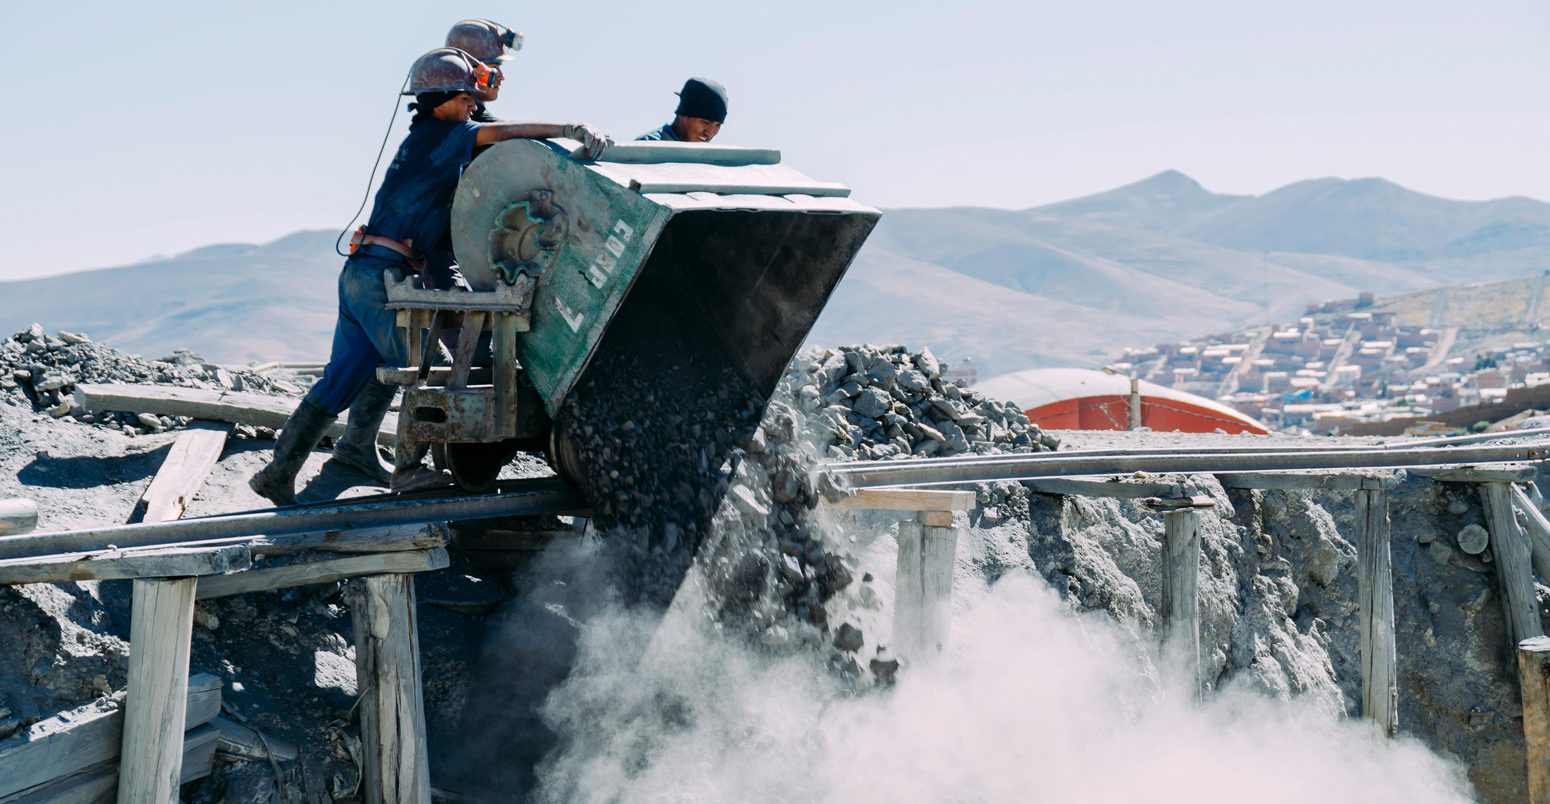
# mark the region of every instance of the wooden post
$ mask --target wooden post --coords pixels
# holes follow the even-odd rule
[[[1511,500],[1510,481],[1492,481],[1479,484],[1488,523],[1497,579],[1501,594],[1509,641],[1514,645],[1526,639],[1544,635],[1533,582],[1528,539],[1517,523]]]
[[[1520,687],[1523,711],[1523,723],[1526,745],[1527,771],[1531,804],[1550,804],[1550,638],[1541,636],[1523,640],[1517,647]]]
[[[952,585],[957,537],[949,512],[928,511],[918,514],[917,520],[900,522],[894,628],[895,649],[898,654],[918,663],[930,662],[944,651],[950,634]]]
[[[364,756],[363,779],[366,804],[422,804],[431,801],[413,580],[409,573],[366,577],[352,582],[351,599],[356,648],[357,682],[361,698],[360,729]]]
[[[1164,624],[1164,644],[1167,651],[1180,653],[1185,658],[1185,668],[1193,682],[1197,701],[1202,691],[1199,627],[1198,580],[1201,546],[1198,512],[1192,508],[1166,511],[1164,515],[1162,600],[1160,613]]]
[[[133,581],[131,620],[131,640],[117,801],[121,804],[175,804],[179,799],[186,715],[189,655],[197,578]]]
[[[1378,726],[1386,737],[1397,735],[1397,669],[1389,519],[1387,507],[1387,494],[1378,480],[1372,479],[1356,492],[1357,508],[1356,541],[1359,596],[1362,716]]]
[[[6,535],[30,533],[35,529],[38,517],[37,507],[35,502],[29,499],[21,498],[0,499],[0,535]]]

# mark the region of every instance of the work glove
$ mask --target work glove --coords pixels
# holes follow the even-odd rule
[[[565,136],[571,139],[578,140],[583,142],[589,159],[596,160],[612,142],[610,138],[594,127],[584,123],[568,124],[565,128]]]

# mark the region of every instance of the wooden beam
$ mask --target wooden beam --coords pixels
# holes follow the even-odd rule
[[[118,804],[176,804],[182,769],[182,738],[187,706],[187,674],[197,578],[183,578],[166,580],[133,580],[130,651],[118,796]]]
[[[1192,507],[1164,513],[1163,554],[1163,578],[1160,616],[1163,622],[1165,653],[1182,656],[1185,670],[1191,679],[1197,702],[1202,694],[1202,675],[1200,653],[1198,583],[1201,543],[1198,511]]]
[[[214,547],[181,547],[66,554],[37,558],[0,559],[0,585],[67,582],[71,581],[206,576],[246,570],[251,564],[250,552],[240,544]]]
[[[1523,514],[1527,524],[1525,529],[1530,541],[1531,563],[1542,579],[1550,584],[1550,522],[1540,508],[1522,488],[1515,485],[1511,488],[1513,507]]]
[[[1356,492],[1356,538],[1359,599],[1362,716],[1377,726],[1384,735],[1391,738],[1397,735],[1397,670],[1389,518],[1386,490],[1361,489]]]
[[[1550,638],[1538,636],[1518,642],[1517,657],[1525,739],[1530,804],[1550,804]]]
[[[80,772],[10,796],[0,797],[0,804],[95,804],[114,800],[119,777],[116,758]],[[183,742],[180,785],[208,776],[212,769],[218,734],[210,725],[195,728],[184,735]]]
[[[38,722],[21,734],[0,742],[0,801],[8,801],[9,796],[76,774],[103,762],[116,762],[122,742],[124,716],[121,707],[102,708],[96,703]],[[221,704],[221,680],[214,675],[201,673],[188,679],[185,709],[185,729],[191,729],[209,722],[219,713]]]
[[[930,662],[942,654],[950,636],[952,586],[957,537],[956,528],[934,526],[918,520],[902,522],[898,525],[899,543],[893,637],[897,653],[916,662]]]
[[[0,536],[18,534],[30,533],[36,528],[38,517],[37,506],[33,500],[22,498],[0,499]]]
[[[1537,475],[1537,468],[1530,464],[1502,464],[1488,467],[1460,466],[1435,468],[1431,467],[1416,467],[1406,469],[1411,474],[1426,477],[1438,482],[1459,482],[1476,483],[1499,482],[1532,482]]]
[[[78,403],[93,413],[117,411],[175,416],[281,429],[299,401],[291,398],[241,392],[162,386],[123,384],[81,384],[76,387],[75,396]],[[389,412],[380,427],[377,440],[379,444],[391,445],[396,435],[396,415]],[[342,415],[326,434],[333,437],[343,436],[348,417]]]
[[[1023,482],[1034,491],[1043,494],[1074,496],[1133,499],[1152,497],[1176,497],[1185,495],[1184,484],[1121,480],[1117,477],[1108,479],[1073,477],[1035,479]]]
[[[431,801],[420,665],[412,574],[367,576],[352,583],[351,606],[356,644],[357,681],[360,692],[360,732],[364,756],[362,779],[366,804]]]
[[[372,528],[355,528],[270,537],[235,540],[250,550],[255,557],[270,557],[311,549],[340,553],[383,553],[426,550],[447,545],[451,537],[447,523],[427,523],[422,524],[395,525]]]
[[[180,433],[149,486],[141,497],[139,505],[145,506],[143,521],[152,522],[166,521],[180,518],[219,459],[232,428],[231,423],[204,421],[193,422]]]
[[[831,509],[845,510],[943,511],[966,510],[973,508],[976,503],[976,494],[971,491],[953,491],[906,488],[868,488],[857,490],[852,494],[828,505]]]
[[[440,569],[450,565],[446,548],[437,547],[429,550],[337,556],[327,553],[299,554],[292,563],[269,567],[263,566],[240,573],[199,579],[197,599],[208,599],[320,583],[325,583],[368,575],[388,573],[414,573]]]
[[[294,744],[268,735],[264,735],[249,726],[218,716],[211,723],[218,736],[217,750],[221,753],[242,759],[256,761],[268,761],[271,757],[278,761],[288,761],[296,759],[300,753]]]
[[[1285,472],[1264,471],[1252,472],[1216,473],[1215,478],[1226,488],[1269,490],[1353,490],[1362,488],[1363,481],[1374,476],[1366,474],[1341,472]]]
[[[1480,492],[1484,505],[1494,559],[1494,566],[1502,601],[1510,643],[1515,645],[1525,639],[1543,635],[1534,588],[1528,539],[1520,528],[1514,515],[1508,481],[1492,481],[1480,484]]]

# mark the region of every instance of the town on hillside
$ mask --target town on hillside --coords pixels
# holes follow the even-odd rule
[[[1114,367],[1154,383],[1214,399],[1261,421],[1273,430],[1319,434],[1381,434],[1446,432],[1517,412],[1516,408],[1550,407],[1532,403],[1542,394],[1550,400],[1550,340],[1525,340],[1458,353],[1460,327],[1404,323],[1399,312],[1374,308],[1373,294],[1365,292],[1356,298],[1313,305],[1293,324],[1278,323],[1143,349],[1127,349]]]

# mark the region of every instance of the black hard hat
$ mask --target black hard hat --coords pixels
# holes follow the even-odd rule
[[[695,77],[687,80],[679,94],[680,100],[675,115],[697,118],[723,124],[727,113],[727,94],[725,88],[719,83],[709,79]]]

